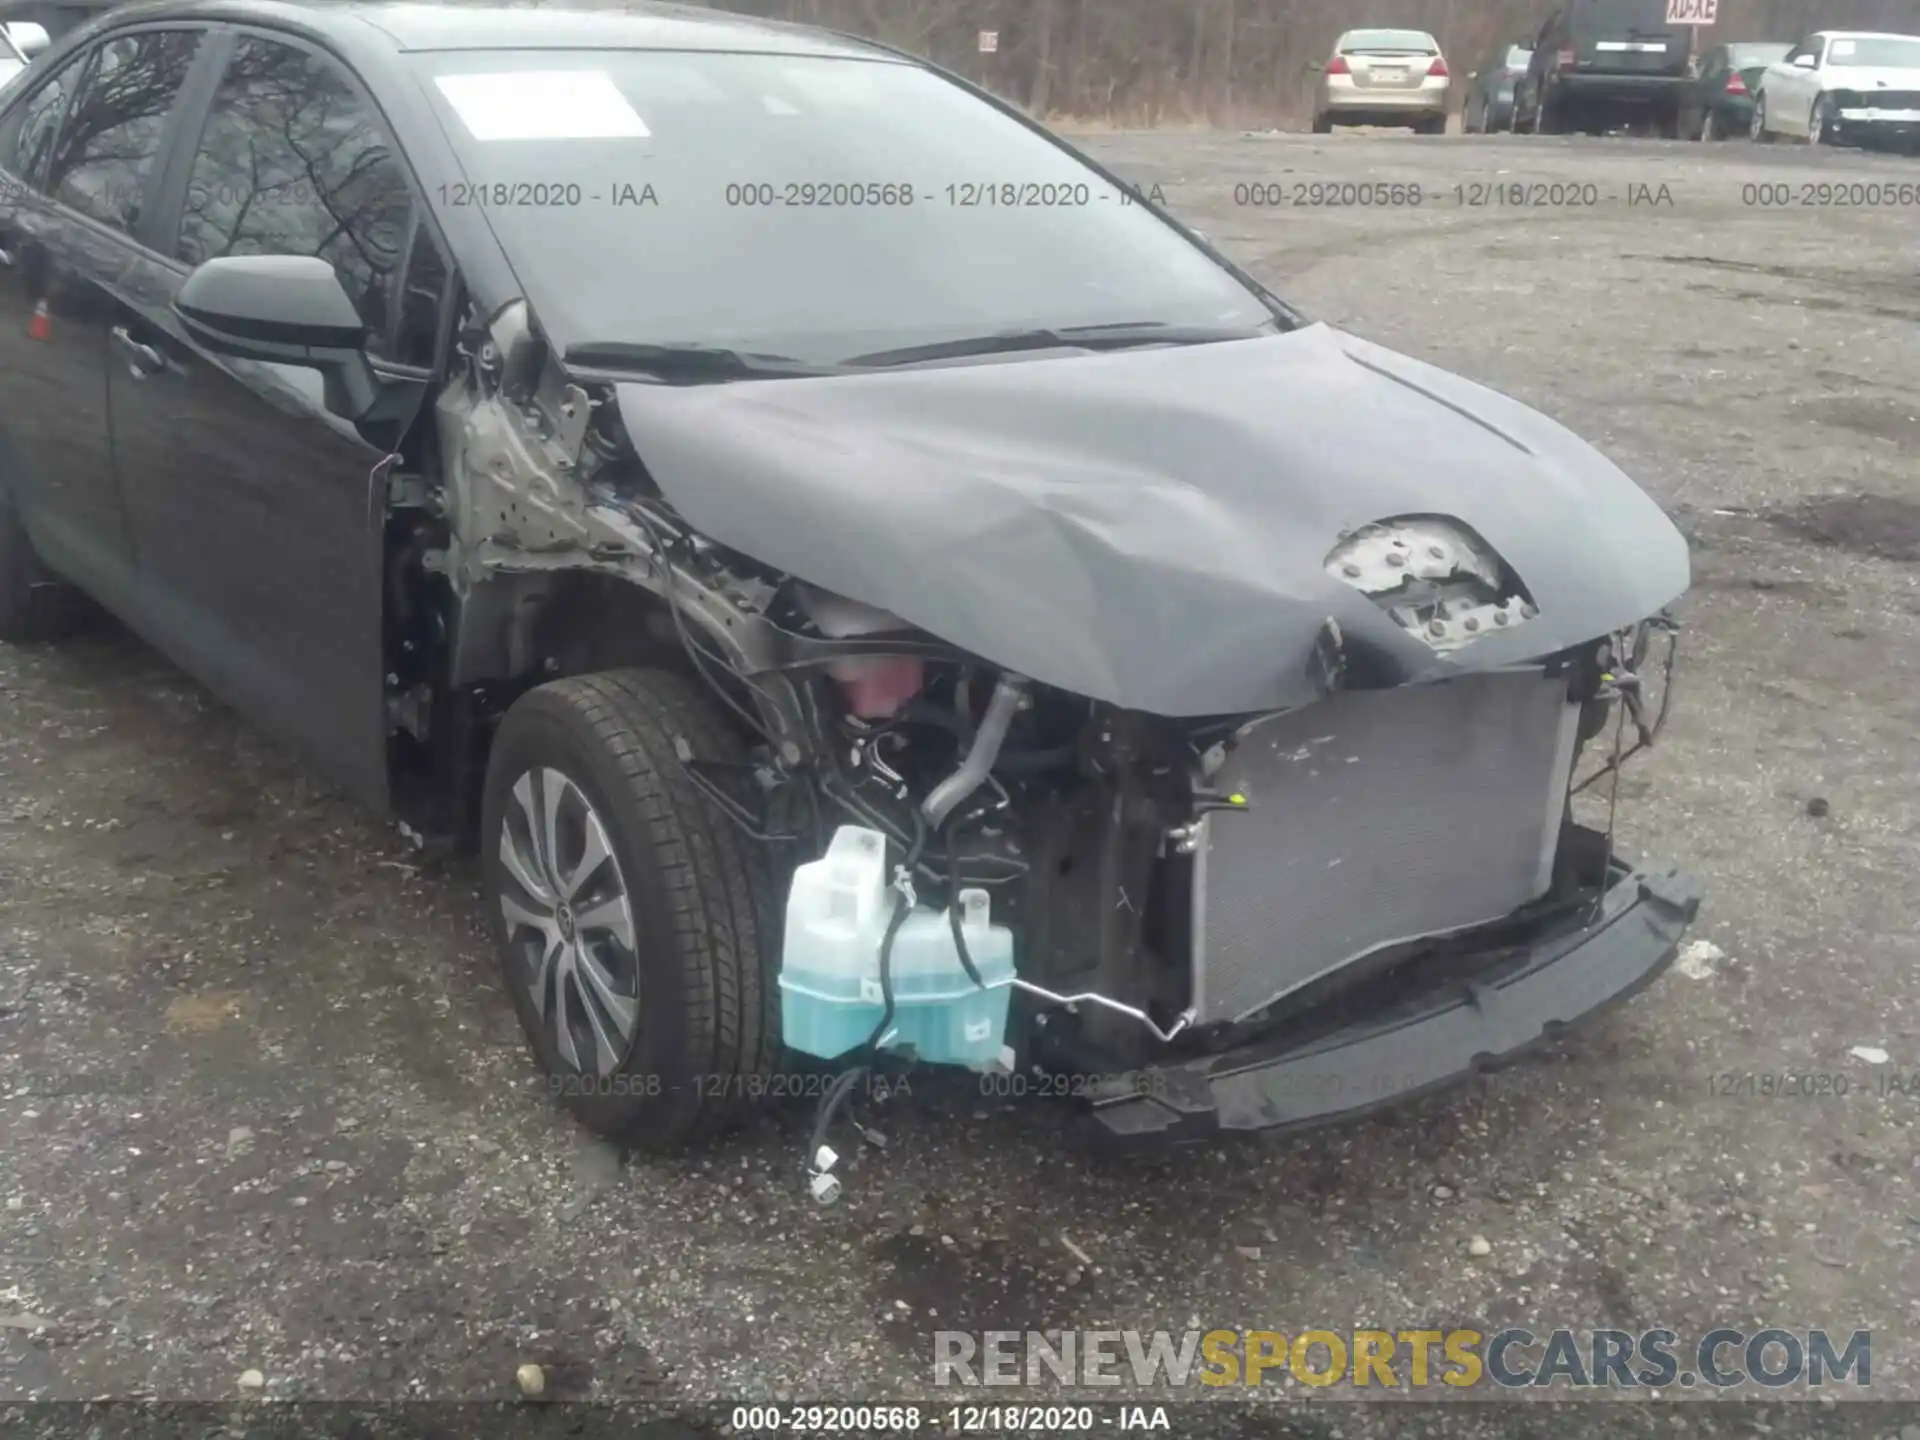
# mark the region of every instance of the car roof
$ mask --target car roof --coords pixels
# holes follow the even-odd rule
[[[322,38],[366,40],[370,31],[383,37],[393,49],[403,51],[587,49],[743,52],[878,59],[899,57],[885,47],[824,29],[755,18],[689,5],[643,2],[615,8],[582,0],[550,5],[404,3],[400,0],[139,0],[112,10],[112,21],[196,18],[284,26]]]
[[[1822,30],[1813,33],[1806,38],[1837,39],[1887,39],[1914,40],[1920,37],[1910,33],[1861,31],[1853,30]]]

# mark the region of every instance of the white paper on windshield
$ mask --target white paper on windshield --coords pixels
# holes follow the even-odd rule
[[[1834,57],[1852,55],[1856,50],[1856,42],[1848,39],[1836,39],[1831,43],[1830,56]]]
[[[436,76],[435,82],[473,138],[482,141],[632,138],[649,137],[650,131],[604,70],[565,70],[544,72],[471,73]]]

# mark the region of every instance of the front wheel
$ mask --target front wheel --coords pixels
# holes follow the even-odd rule
[[[1756,102],[1750,124],[1750,139],[1757,143],[1772,143],[1775,138],[1767,123],[1767,100],[1763,94]]]
[[[1810,111],[1807,128],[1807,141],[1810,146],[1822,146],[1831,140],[1832,104],[1830,97],[1823,95],[1816,98]]]
[[[635,670],[574,677],[541,686],[520,697],[503,718],[489,755],[482,828],[487,894],[503,978],[551,1093],[591,1131],[647,1149],[668,1148],[707,1135],[738,1115],[743,1101],[765,1094],[778,1049],[777,995],[765,958],[776,949],[778,925],[763,857],[689,778],[683,757],[727,769],[743,762],[742,746],[726,714],[691,680],[663,671]]]
[[[85,612],[81,595],[49,573],[35,555],[32,544],[4,486],[0,486],[0,642],[36,642],[54,639],[78,627]]]
[[[1703,113],[1699,130],[1699,138],[1702,143],[1713,143],[1721,138],[1715,111],[1709,107]]]

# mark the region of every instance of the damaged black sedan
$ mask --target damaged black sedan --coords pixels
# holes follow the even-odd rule
[[[1663,718],[1687,547],[1659,508],[1598,452],[1517,401],[1298,315],[1141,194],[965,81],[872,42],[696,10],[580,11],[197,0],[124,8],[63,39],[1,108],[0,638],[50,635],[87,592],[242,711],[427,841],[478,850],[504,976],[539,1064],[587,1126],[649,1146],[711,1133],[798,1053],[840,1068],[810,1149],[816,1195],[835,1193],[829,1125],[863,1069],[911,1062],[1064,1076],[1109,1137],[1177,1142],[1347,1116],[1491,1065],[1645,984],[1671,957],[1700,900],[1691,880],[1617,855],[1608,804],[1580,823],[1573,795],[1653,740]]]

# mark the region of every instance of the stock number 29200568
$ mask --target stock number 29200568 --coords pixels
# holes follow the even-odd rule
[[[805,1433],[844,1434],[907,1433],[918,1431],[924,1422],[921,1407],[914,1405],[750,1405],[733,1407],[730,1427],[737,1433],[755,1436]]]

